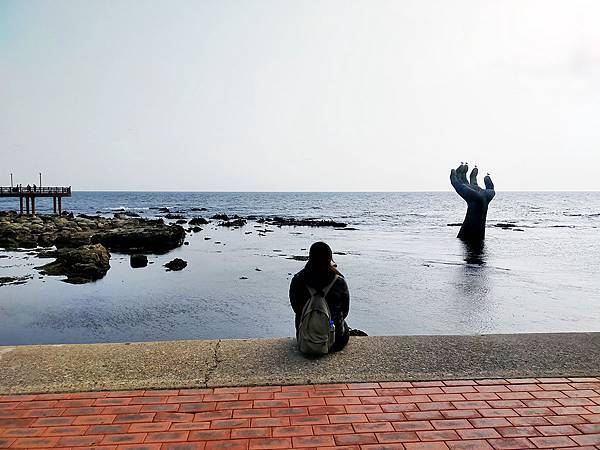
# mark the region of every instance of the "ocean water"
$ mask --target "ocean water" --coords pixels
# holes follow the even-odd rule
[[[310,243],[323,239],[332,246],[339,269],[345,275],[351,291],[350,327],[364,330],[371,335],[472,334],[529,332],[600,331],[600,192],[498,192],[490,206],[484,250],[475,253],[455,237],[459,229],[446,224],[462,222],[467,205],[453,192],[423,193],[225,193],[75,192],[72,198],[65,199],[63,208],[78,213],[110,215],[123,208],[149,217],[162,216],[153,208],[166,207],[183,213],[189,218],[223,212],[229,214],[333,219],[347,223],[352,230],[271,226],[264,237],[255,232],[265,226],[252,221],[236,231],[211,224],[186,239],[190,243],[165,255],[150,255],[151,266],[132,270],[126,255],[112,253],[111,268],[103,280],[83,285],[64,284],[59,277],[40,277],[35,267],[48,262],[22,252],[0,252],[0,276],[34,275],[27,284],[0,287],[0,345],[51,343],[116,342],[183,339],[272,337],[294,335],[293,318],[287,295],[291,275],[302,268]],[[177,256],[188,261],[188,267],[180,272],[166,272],[162,265]],[[17,208],[17,199],[0,199],[0,210]],[[493,226],[502,222],[514,222],[521,231],[506,230]],[[52,202],[41,198],[38,203],[39,212],[50,212]],[[204,206],[207,212],[189,211]]]

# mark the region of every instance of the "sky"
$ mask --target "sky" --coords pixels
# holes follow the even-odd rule
[[[498,190],[600,190],[600,3],[596,0],[243,0],[165,1],[101,0],[1,0],[0,5],[0,184],[9,185],[12,172],[16,183],[36,183],[41,171],[44,185],[72,185],[74,190],[298,191],[450,191],[449,170],[464,160],[491,174]]]

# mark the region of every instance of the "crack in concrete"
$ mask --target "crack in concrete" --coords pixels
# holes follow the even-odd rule
[[[210,380],[212,376],[218,367],[221,361],[219,357],[219,350],[221,342],[220,338],[216,343],[213,348],[212,363],[206,373],[204,381],[204,386],[207,387]]]

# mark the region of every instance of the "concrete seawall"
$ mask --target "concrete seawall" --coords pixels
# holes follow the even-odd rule
[[[522,334],[467,336],[401,336],[352,338],[344,351],[318,359],[305,358],[295,350],[295,340],[290,338],[270,339],[179,341],[117,344],[55,345],[0,347],[0,394],[133,389],[153,389],[253,385],[322,383],[477,378],[508,378],[600,375],[600,333],[561,333],[557,334]]]

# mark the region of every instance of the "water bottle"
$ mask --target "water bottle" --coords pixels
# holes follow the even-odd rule
[[[335,324],[333,320],[330,320],[329,322],[330,332],[334,332],[335,330]]]

